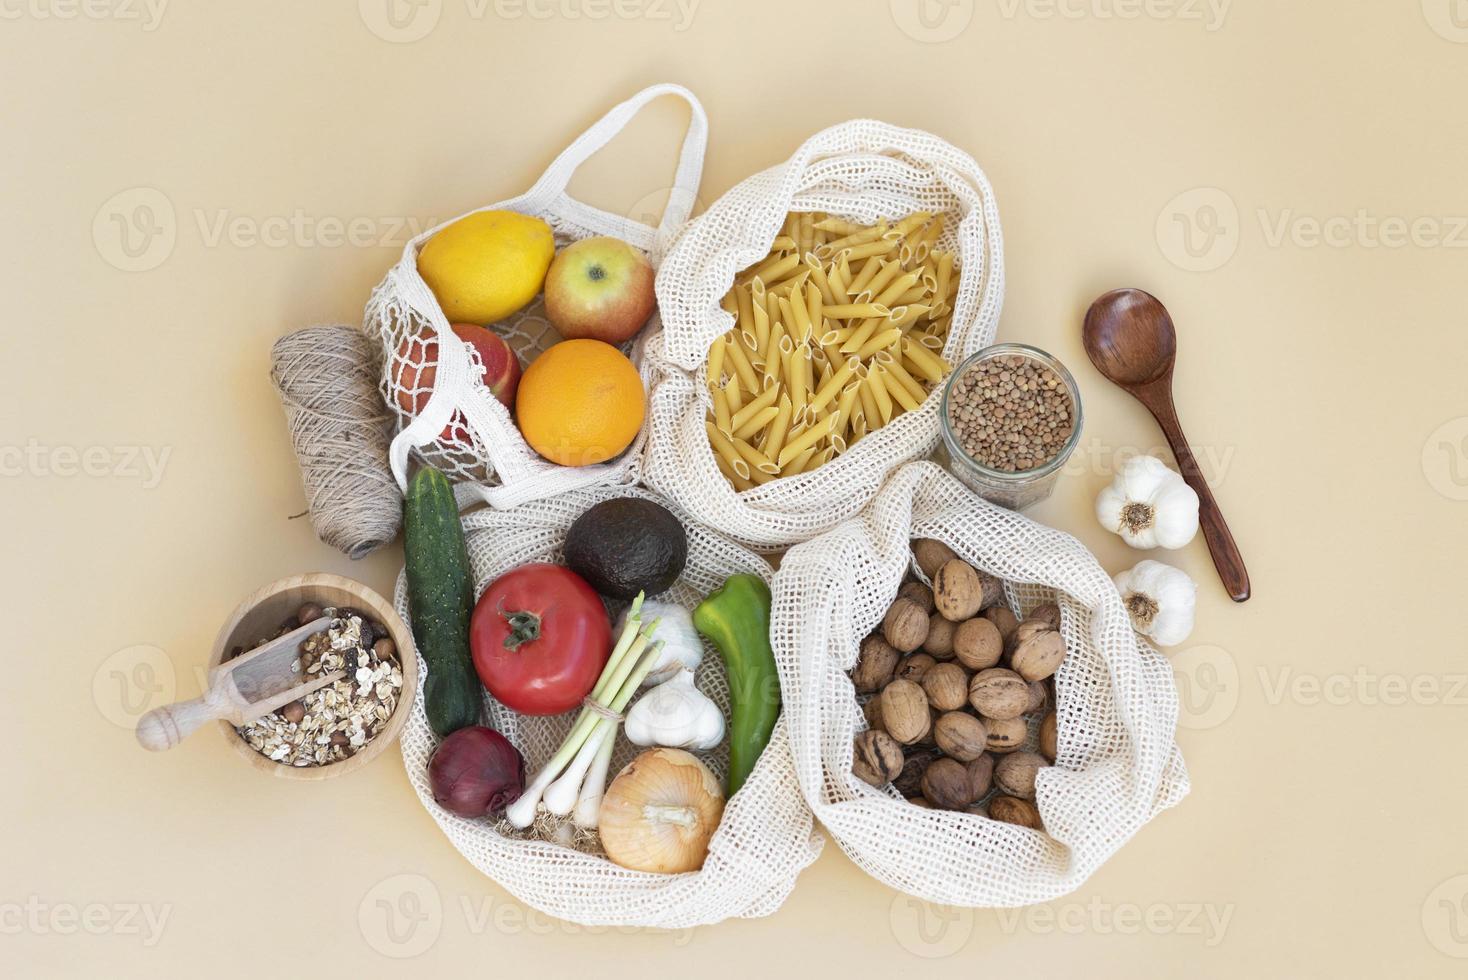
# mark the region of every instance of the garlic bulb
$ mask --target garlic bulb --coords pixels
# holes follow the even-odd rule
[[[676,675],[681,668],[697,670],[704,654],[704,646],[692,623],[691,615],[687,609],[675,603],[646,600],[641,605],[641,618],[648,622],[658,620],[656,635],[663,645],[661,657],[648,674],[643,686],[649,687],[661,684]],[[620,636],[628,612],[624,611],[614,631]]]
[[[606,791],[599,816],[599,837],[609,860],[629,869],[659,873],[680,873],[699,870],[705,861],[710,841],[722,817],[725,803],[717,777],[692,754],[678,749],[658,748],[642,752],[618,774]]]
[[[1154,560],[1144,560],[1134,567],[1115,576],[1114,581],[1136,630],[1159,645],[1170,646],[1183,642],[1190,634],[1194,625],[1197,586],[1187,574],[1179,569]]]
[[[1096,501],[1096,515],[1102,526],[1120,535],[1132,548],[1143,549],[1157,548],[1176,549],[1187,546],[1199,529],[1199,502],[1197,494],[1181,477],[1156,457],[1140,455],[1126,461],[1111,484],[1100,492]]]
[[[683,667],[670,679],[646,692],[632,707],[626,716],[624,727],[627,737],[633,744],[647,746],[651,745],[698,750],[712,749],[723,740],[725,729],[724,716],[713,702],[695,687],[693,670]]]

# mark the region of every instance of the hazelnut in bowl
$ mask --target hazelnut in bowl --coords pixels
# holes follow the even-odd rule
[[[410,713],[418,684],[417,652],[410,631],[388,601],[365,585],[335,574],[315,573],[285,578],[265,586],[243,600],[218,633],[208,664],[210,673],[224,662],[327,614],[332,617],[328,629],[302,640],[298,665],[303,681],[316,673],[342,671],[343,678],[240,727],[223,720],[217,722],[226,739],[253,768],[281,778],[315,780],[340,776],[366,766],[398,738]]]

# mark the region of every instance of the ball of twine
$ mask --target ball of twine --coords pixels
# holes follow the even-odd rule
[[[362,331],[346,325],[319,325],[305,328],[279,339],[272,348],[272,379],[282,400],[309,507],[310,519],[319,539],[357,560],[395,539],[402,520],[402,496],[388,464],[389,416],[377,387],[378,351]]]

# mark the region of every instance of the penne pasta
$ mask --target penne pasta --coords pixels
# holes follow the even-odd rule
[[[956,255],[936,246],[943,236],[944,216],[922,211],[868,225],[818,212],[789,212],[766,257],[740,273],[720,303],[733,325],[710,347],[703,375],[708,392],[706,428],[718,471],[736,492],[750,490],[782,477],[808,472],[837,457],[900,414],[917,410],[952,370],[945,357],[956,291]]]

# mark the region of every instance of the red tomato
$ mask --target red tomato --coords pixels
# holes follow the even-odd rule
[[[478,600],[470,624],[471,651],[477,673],[490,694],[513,710],[526,715],[556,715],[577,707],[594,686],[607,663],[611,648],[611,624],[601,599],[586,581],[570,569],[550,564],[531,564],[512,570],[490,584]]]

